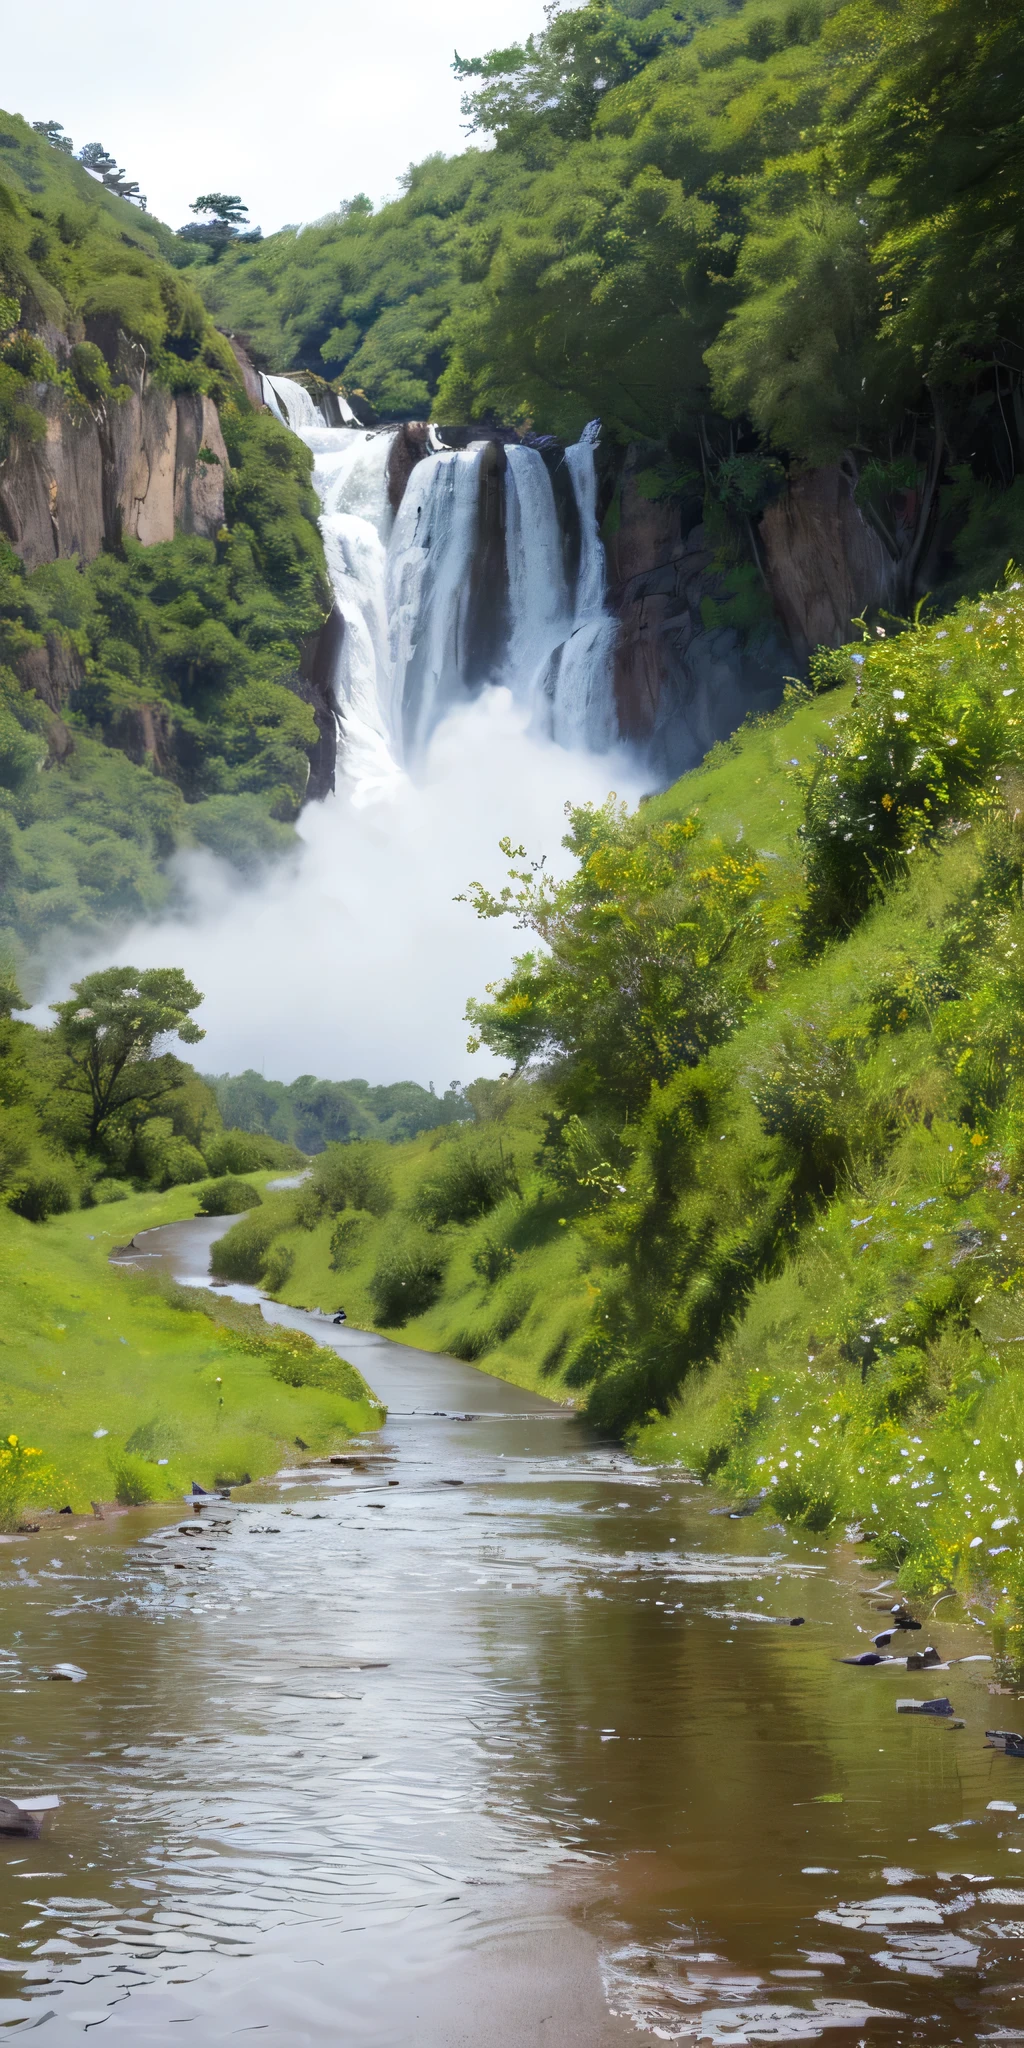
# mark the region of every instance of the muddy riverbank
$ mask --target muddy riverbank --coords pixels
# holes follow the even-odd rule
[[[638,2040],[979,2042],[1024,2039],[1024,1820],[1024,1766],[984,1746],[985,1727],[1024,1727],[987,1661],[936,1672],[849,1668],[836,1660],[868,1647],[895,1595],[854,1546],[830,1546],[726,1515],[703,1488],[677,1473],[640,1468],[566,1411],[462,1365],[267,1303],[266,1315],[310,1329],[353,1359],[390,1412],[362,1464],[296,1471],[183,1522],[143,1512],[62,1536],[57,1528],[0,1552],[5,1788],[58,1790],[64,1803],[39,1842],[2,1842],[2,2025],[60,2044],[85,2038],[217,2044],[252,2033],[271,2044],[373,2043],[375,2048],[599,2048]],[[132,1256],[200,1282],[217,1223],[197,1221],[150,1234]],[[982,1629],[942,1623],[942,1609],[912,1646],[934,1641],[945,1659],[986,1655]],[[943,1694],[966,1725],[896,1714],[897,1698]],[[43,1674],[58,1659],[88,1671],[81,1685],[53,1685]]]

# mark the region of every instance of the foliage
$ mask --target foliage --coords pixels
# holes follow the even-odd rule
[[[66,1088],[84,1099],[88,1138],[94,1144],[114,1116],[141,1103],[151,1104],[180,1082],[179,1063],[167,1054],[154,1056],[157,1043],[171,1036],[191,1045],[206,1035],[190,1015],[203,999],[180,969],[109,968],[92,973],[73,985],[71,996],[52,1006],[57,1018],[56,1044],[67,1065]]]
[[[312,1216],[324,1213],[334,1216],[347,1207],[378,1216],[386,1215],[393,1205],[394,1194],[386,1153],[380,1143],[353,1142],[344,1145],[331,1142],[317,1158],[309,1180],[299,1199],[304,1207],[308,1200]]]
[[[412,1317],[422,1314],[437,1299],[443,1284],[446,1262],[445,1249],[437,1237],[405,1227],[383,1246],[367,1287],[376,1321],[385,1327],[400,1328]]]
[[[481,1040],[520,1069],[542,1054],[564,1061],[563,1100],[577,1111],[604,1100],[627,1112],[643,1106],[653,1082],[664,1080],[681,1064],[694,1064],[731,1030],[749,991],[756,960],[765,953],[760,902],[766,873],[760,860],[703,838],[695,818],[652,822],[643,811],[630,819],[611,799],[602,807],[574,808],[564,843],[577,857],[578,869],[566,883],[553,883],[542,870],[511,867],[509,882],[497,896],[475,884],[469,895],[482,918],[509,914],[537,936],[545,950],[524,955],[487,1003],[471,1002],[467,1013]],[[504,851],[514,859],[523,853],[504,841]]]
[[[293,1437],[300,1434],[318,1456],[342,1446],[353,1430],[373,1428],[381,1413],[361,1383],[353,1395],[284,1385],[272,1374],[281,1341],[254,1310],[201,1289],[163,1289],[108,1263],[111,1243],[194,1213],[194,1195],[173,1190],[166,1195],[136,1195],[118,1205],[113,1233],[104,1231],[102,1212],[87,1209],[53,1219],[42,1231],[0,1207],[0,1285],[4,1301],[4,1390],[8,1427],[25,1445],[45,1445],[45,1498],[88,1513],[90,1500],[111,1498],[113,1465],[142,1466],[153,1496],[170,1505],[196,1479],[207,1487],[222,1478],[271,1475],[293,1454]]]
[[[857,921],[874,891],[903,871],[911,853],[932,842],[950,818],[966,819],[993,800],[996,772],[1024,759],[1024,734],[1015,681],[1024,649],[1020,579],[1013,578],[1004,592],[981,604],[962,604],[938,626],[920,624],[889,639],[882,634],[848,657],[860,677],[855,706],[836,726],[810,787],[804,836],[808,857],[808,931],[816,942]]]
[[[39,1469],[28,1462],[42,1456],[39,1450],[22,1443],[17,1433],[11,1432],[0,1445],[0,1530],[9,1532],[17,1529],[22,1505],[33,1479],[39,1477]]]
[[[459,1084],[453,1082],[442,1097],[412,1081],[373,1086],[360,1079],[343,1082],[322,1081],[305,1074],[289,1084],[267,1079],[252,1069],[239,1076],[208,1076],[225,1118],[238,1129],[301,1146],[305,1153],[319,1154],[326,1145],[379,1137],[393,1144],[414,1137],[418,1132],[473,1118],[473,1111]]]
[[[250,1182],[229,1173],[212,1182],[202,1190],[199,1199],[199,1212],[209,1216],[233,1215],[260,1206],[262,1199],[257,1188]]]
[[[465,1224],[490,1211],[509,1194],[519,1192],[514,1161],[506,1156],[500,1141],[490,1144],[463,1138],[442,1148],[435,1168],[420,1185],[416,1198],[416,1215],[432,1230],[451,1223]]]

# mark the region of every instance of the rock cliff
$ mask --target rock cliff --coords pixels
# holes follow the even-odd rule
[[[685,527],[677,500],[645,498],[637,487],[638,456],[630,449],[620,476],[617,528],[607,539],[609,601],[620,622],[615,671],[616,698],[622,735],[644,747],[657,771],[674,775],[694,764],[715,741],[731,733],[749,712],[769,708],[779,700],[786,675],[802,671],[817,646],[837,646],[850,637],[851,620],[892,599],[892,569],[883,546],[856,506],[851,478],[838,466],[797,475],[761,518],[757,532],[758,568],[766,592],[765,622],[752,630],[728,623],[729,593],[715,560],[715,548],[702,523]]]
[[[228,460],[216,406],[204,394],[171,394],[151,380],[141,345],[121,343],[124,380],[112,396],[83,414],[69,406],[60,390],[47,384],[34,387],[34,400],[46,423],[43,438],[29,442],[16,437],[0,473],[0,527],[29,569],[59,558],[94,559],[105,543],[116,545],[126,535],[148,545],[171,539],[177,531],[212,539],[224,522],[224,478]]]

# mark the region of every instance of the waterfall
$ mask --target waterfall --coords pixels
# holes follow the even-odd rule
[[[464,700],[469,684],[466,656],[470,578],[476,541],[482,443],[465,451],[440,453],[422,460],[413,470],[396,520],[388,557],[388,590],[393,671],[401,697],[406,755],[420,754],[447,710]]]
[[[427,428],[425,453],[414,462],[396,515],[388,488],[391,454],[400,429],[329,425],[311,393],[288,377],[262,377],[270,409],[311,448],[327,565],[344,629],[332,686],[342,740],[341,763],[351,797],[360,806],[396,789],[446,718],[490,683],[504,683],[538,734],[568,750],[604,753],[617,741],[610,672],[615,623],[605,610],[604,558],[596,519],[595,428],[563,454],[579,531],[579,559],[574,578],[566,570],[566,539],[548,466],[535,448],[478,441],[463,450],[447,449],[433,427]]]
[[[564,571],[562,537],[550,475],[538,451],[517,445],[506,449],[506,527],[511,627],[506,673],[515,698],[533,704],[543,698],[548,685],[551,657],[571,629],[572,605]]]

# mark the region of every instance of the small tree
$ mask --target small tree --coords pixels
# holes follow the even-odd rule
[[[86,1111],[89,1142],[94,1145],[111,1119],[123,1110],[145,1107],[146,1111],[181,1081],[181,1062],[156,1053],[160,1044],[174,1036],[191,1045],[206,1036],[190,1014],[204,999],[178,967],[140,972],[132,967],[113,967],[89,975],[74,986],[70,997],[52,1006],[57,1018],[55,1038],[68,1063],[69,1090],[81,1098]]]
[[[209,219],[190,222],[177,231],[180,239],[205,244],[210,248],[214,259],[235,240],[257,241],[261,239],[261,231],[249,227],[248,212],[239,195],[213,192],[197,196],[189,210],[196,215],[209,215]]]
[[[34,131],[42,136],[51,146],[68,155],[73,155],[73,140],[64,131],[63,124],[54,120],[36,121],[31,124]]]
[[[240,196],[214,192],[199,196],[189,207],[193,214],[211,214],[214,218],[214,224],[239,228],[248,226],[248,208],[242,202]]]

